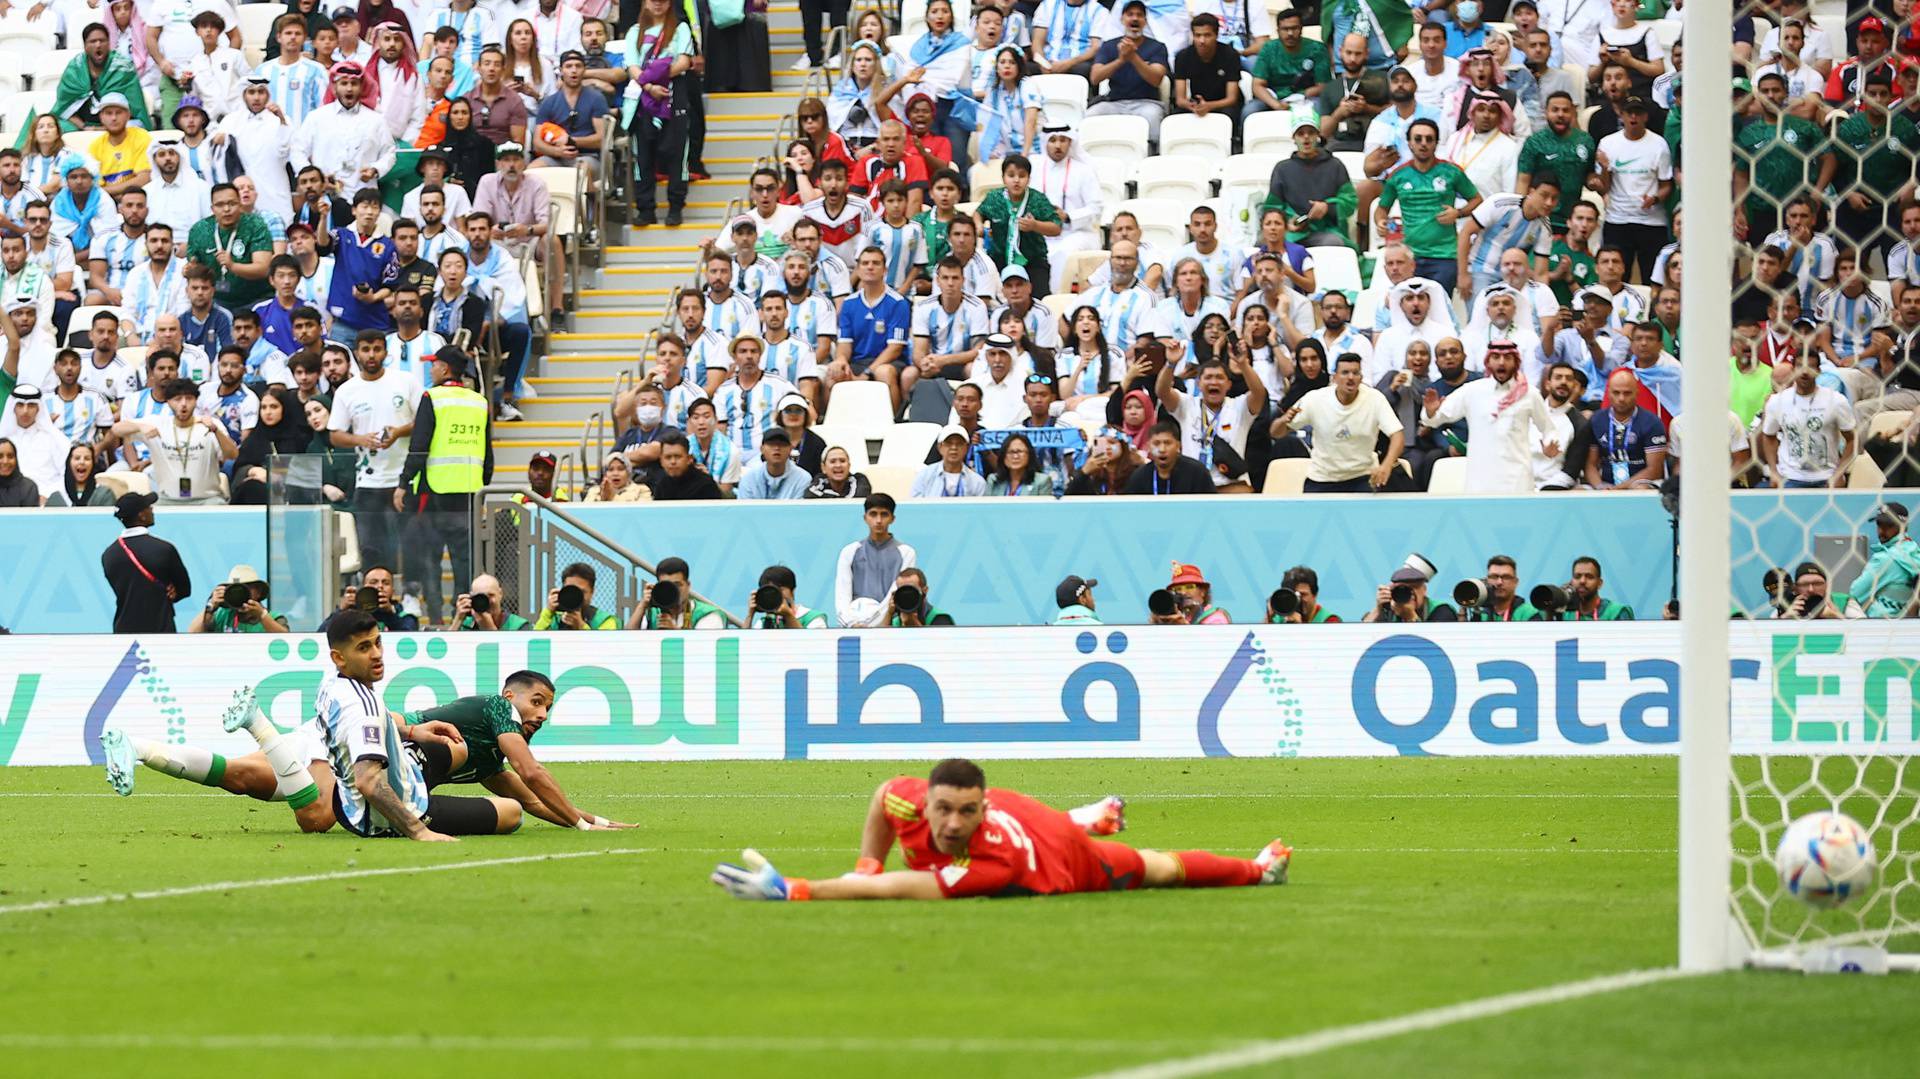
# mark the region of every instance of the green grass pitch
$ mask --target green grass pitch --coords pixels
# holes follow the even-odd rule
[[[1131,843],[1249,854],[1277,834],[1298,848],[1289,887],[921,904],[749,904],[731,900],[705,880],[712,863],[754,844],[792,875],[822,877],[850,869],[864,804],[878,780],[925,765],[806,763],[568,765],[556,772],[582,805],[641,824],[634,832],[577,834],[532,821],[516,835],[441,846],[297,834],[285,808],[206,791],[144,770],[132,799],[110,797],[97,769],[8,769],[0,777],[0,1070],[9,1075],[395,1075],[1076,1076],[1383,1018],[1462,1001],[1672,962],[1675,952],[1675,762],[1655,760],[990,762],[989,779],[1067,806],[1113,791],[1128,797]],[[1243,1074],[1322,1076],[1914,1075],[1920,981],[1742,973],[1673,982],[1330,1051]],[[344,872],[319,881],[20,911],[47,900]],[[635,852],[380,876],[363,871],[615,849]]]

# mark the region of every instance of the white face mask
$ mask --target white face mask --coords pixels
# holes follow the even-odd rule
[[[663,410],[660,406],[652,405],[642,405],[637,407],[636,416],[638,421],[641,426],[649,428],[656,426],[661,422],[663,415]]]

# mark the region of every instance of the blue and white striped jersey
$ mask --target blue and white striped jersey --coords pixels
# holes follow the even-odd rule
[[[1073,3],[1068,0],[1044,0],[1032,17],[1032,28],[1046,28],[1048,35],[1043,58],[1050,63],[1068,59],[1084,53],[1089,47],[1097,18],[1107,10],[1092,0]]]
[[[1501,257],[1507,249],[1519,248],[1528,254],[1550,255],[1553,243],[1548,217],[1528,220],[1522,211],[1524,197],[1509,193],[1490,196],[1474,211],[1473,217],[1482,229],[1468,262],[1470,273],[1497,274]]]
[[[1131,287],[1117,291],[1108,286],[1086,298],[1100,314],[1103,332],[1109,344],[1124,351],[1131,347],[1139,334],[1153,332],[1154,320],[1152,316],[1155,300],[1147,290],[1137,287]]]
[[[974,296],[963,294],[959,306],[952,312],[947,311],[936,296],[921,301],[913,307],[912,338],[929,338],[931,354],[942,355],[964,352],[972,347],[974,341],[990,334],[987,306]]]
[[[716,389],[713,400],[717,420],[726,426],[726,436],[742,454],[750,458],[757,457],[762,433],[775,422],[775,405],[784,395],[795,392],[793,385],[778,377],[764,374],[751,389],[743,388],[737,380],[730,378]]]
[[[917,267],[926,268],[927,248],[921,225],[910,219],[903,225],[895,226],[876,216],[867,226],[865,234],[866,244],[880,247],[886,257],[888,287],[901,292],[906,292],[913,270]]]
[[[832,303],[815,292],[810,292],[804,300],[794,301],[789,293],[789,312],[787,326],[790,333],[809,347],[817,350],[820,338],[837,339],[838,333],[837,311]]]
[[[763,341],[765,345],[763,368],[769,373],[796,385],[801,379],[821,377],[814,349],[790,333],[785,339],[777,343]]]
[[[1834,351],[1842,356],[1856,356],[1870,346],[1873,328],[1887,326],[1888,312],[1886,303],[1872,291],[1864,289],[1858,296],[1848,296],[1840,286],[1821,291],[1813,307],[1815,321],[1827,323],[1831,330]],[[1863,365],[1871,369],[1877,366],[1877,362]]]
[[[93,239],[88,256],[89,261],[98,260],[106,262],[107,286],[122,291],[133,268],[138,264],[147,260],[145,232],[137,236],[128,236],[122,227],[97,234]]]
[[[709,294],[705,300],[705,325],[725,341],[730,342],[741,333],[756,334],[759,328],[759,322],[754,303],[747,297],[736,291],[730,293],[726,300],[716,303]]]
[[[54,389],[43,393],[43,403],[53,424],[69,442],[92,443],[101,430],[110,427],[114,421],[112,410],[105,398],[94,392],[81,389],[72,401],[67,401]],[[104,463],[99,470],[104,471]]]
[[[688,342],[688,364],[683,380],[704,388],[708,371],[714,369],[724,372],[731,370],[732,361],[727,348],[728,341],[708,327],[700,336]]]
[[[1767,235],[1762,246],[1776,246],[1788,253],[1788,269],[1795,274],[1799,283],[1799,299],[1804,311],[1812,307],[1825,282],[1833,281],[1837,273],[1837,246],[1830,236],[1815,232],[1804,247],[1796,245],[1787,229],[1779,229]],[[1889,278],[1894,276],[1890,269]]]
[[[253,73],[267,80],[270,100],[282,109],[290,128],[298,129],[308,114],[319,107],[328,85],[326,68],[314,60],[303,56],[289,64],[278,58],[261,64]]]
[[[426,15],[423,27],[417,31],[423,36],[429,36],[443,26],[453,26],[460,36],[454,55],[455,59],[469,67],[477,68],[481,49],[488,44],[500,44],[502,36],[500,28],[493,17],[484,7],[476,6],[465,13],[455,12],[447,5],[438,7]]]
[[[333,672],[324,677],[317,696],[316,719],[323,732],[335,778],[335,808],[343,827],[360,836],[394,835],[392,824],[365,802],[353,782],[354,763],[365,758],[384,762],[386,776],[398,797],[417,814],[424,815],[428,806],[428,788],[417,762],[405,749],[396,726],[373,688]]]

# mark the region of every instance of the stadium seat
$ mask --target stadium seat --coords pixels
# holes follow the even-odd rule
[[[272,36],[272,27],[278,17],[287,13],[287,9],[268,4],[245,3],[238,5],[235,9],[244,44],[243,53],[249,64],[257,67],[265,59],[265,50]]]
[[[900,467],[878,466],[867,468],[864,473],[870,481],[872,492],[888,494],[901,503],[910,499],[913,482],[921,465],[917,464],[913,467]]]
[[[117,356],[137,370],[143,370],[145,361],[149,348],[145,345],[121,347],[117,352]]]
[[[125,309],[111,305],[83,305],[75,308],[70,315],[65,332],[70,336],[76,332],[85,334],[89,328],[94,315],[101,312],[112,312],[122,320],[122,333],[126,332],[131,316]]]
[[[970,168],[969,176],[970,192],[976,202],[982,200],[991,192],[1004,187],[1001,168],[999,162],[975,161]]]
[[[1096,177],[1101,189],[1103,205],[1124,201],[1127,197],[1127,193],[1125,181],[1118,168],[1109,168],[1101,171]]]
[[[1875,414],[1865,436],[1867,440],[1897,438],[1912,418],[1914,412],[1906,410],[1884,411]]]
[[[1847,489],[1851,491],[1881,490],[1885,487],[1886,477],[1875,461],[1867,454],[1861,453],[1855,456],[1848,472]]]
[[[71,60],[82,54],[80,49],[55,50],[33,57],[22,72],[32,79],[33,89],[56,90],[58,81]]]
[[[1317,288],[1322,291],[1336,289],[1356,294],[1364,288],[1357,254],[1350,248],[1343,245],[1309,246],[1308,253],[1314,258],[1315,279]]]
[[[1042,98],[1042,114],[1047,122],[1078,125],[1084,117],[1088,102],[1089,84],[1083,76],[1072,74],[1045,74],[1029,77],[1024,84],[1026,88]]]
[[[1291,157],[1294,147],[1292,136],[1294,125],[1294,115],[1289,111],[1268,111],[1252,115],[1244,121],[1243,150],[1245,154],[1261,154]]]
[[[1208,160],[1218,160],[1231,154],[1232,120],[1223,113],[1213,113],[1203,117],[1191,114],[1177,114],[1166,117],[1161,126],[1159,134],[1159,154],[1168,157],[1185,154],[1196,155]]]
[[[1272,153],[1245,152],[1226,158],[1220,163],[1215,177],[1224,185],[1236,183],[1257,183],[1264,189],[1270,185],[1272,170],[1278,162],[1292,156]]]
[[[1576,108],[1584,108],[1586,104],[1586,91],[1587,75],[1585,67],[1575,64],[1562,65],[1561,70],[1568,74],[1572,87],[1571,92]],[[1583,130],[1585,125],[1583,120],[1582,125]]]
[[[1213,171],[1204,157],[1180,155],[1161,155],[1136,162],[1129,177],[1135,185],[1135,195],[1141,199],[1164,199],[1184,202],[1190,205],[1206,200],[1213,194],[1209,178]]]
[[[1108,257],[1108,253],[1103,250],[1088,250],[1069,253],[1064,268],[1062,282],[1070,290],[1076,290],[1084,287],[1091,276]],[[1050,303],[1048,308],[1058,315],[1064,315],[1069,313],[1054,309]]]
[[[1672,20],[1662,19],[1654,23],[1656,37],[1665,52],[1670,54],[1673,45],[1681,36],[1682,24]]]
[[[1370,287],[1361,291],[1354,303],[1353,325],[1363,328],[1371,328],[1384,295],[1384,290],[1376,287]]]
[[[1590,106],[1585,106],[1580,109],[1578,120],[1578,125],[1581,130],[1587,130],[1590,126],[1590,122],[1593,115],[1599,111],[1599,106],[1594,105]]]
[[[52,110],[56,97],[52,89],[19,92],[7,97],[0,107],[0,127],[9,137],[7,141],[11,144],[16,136],[25,126],[29,115]]]
[[[812,428],[813,433],[819,436],[828,447],[839,446],[847,451],[853,471],[863,471],[870,466],[867,450],[867,439],[862,432],[855,428],[826,425],[817,425]]]
[[[1365,168],[1365,153],[1358,151],[1335,151],[1333,156],[1345,166],[1350,179],[1357,183],[1366,179]]]
[[[833,386],[824,423],[841,429],[858,431],[866,437],[881,438],[894,421],[891,396],[886,386],[876,381],[846,381]]]
[[[1186,241],[1186,225],[1192,204],[1172,200],[1135,198],[1104,207],[1102,211],[1103,224],[1111,224],[1112,218],[1122,211],[1133,213],[1140,223],[1143,237],[1151,243],[1170,249],[1181,247]]]
[[[1303,494],[1305,480],[1311,463],[1310,458],[1280,458],[1270,461],[1265,476],[1262,494],[1268,497],[1277,497]]]
[[[91,143],[104,133],[98,129],[84,129],[64,133],[63,138],[63,144],[66,149],[70,150],[91,162],[91,158],[88,151]]]
[[[902,422],[889,427],[882,439],[876,466],[886,468],[901,468],[916,469],[921,466],[941,427],[938,423]]]
[[[1069,316],[1072,312],[1082,301],[1080,297],[1071,293],[1056,293],[1045,296],[1040,302],[1058,318],[1063,319]],[[1105,256],[1103,252],[1092,252],[1098,254]],[[1066,336],[1063,330],[1062,337]]]
[[[1465,493],[1468,460],[1463,456],[1436,459],[1431,472],[1427,489],[1428,493],[1440,495],[1457,495]]]
[[[10,21],[0,28],[0,62],[11,71],[23,71],[33,58],[55,50],[56,44],[53,19],[42,19],[32,22]]]
[[[1088,116],[1080,122],[1080,146],[1090,157],[1118,161],[1123,167],[1147,157],[1148,145],[1148,124],[1144,117],[1133,116]]]
[[[337,527],[336,544],[338,571],[343,575],[356,574],[361,568],[360,546],[353,516],[349,513],[334,513],[330,518]]]

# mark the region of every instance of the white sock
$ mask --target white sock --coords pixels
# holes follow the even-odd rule
[[[172,745],[143,740],[135,742],[135,752],[142,763],[148,767],[167,775],[206,785],[217,785],[225,769],[225,759],[219,755],[198,747]]]
[[[264,749],[269,743],[280,738],[281,734],[258,708],[254,709],[245,729]]]
[[[1074,825],[1084,828],[1094,825],[1104,819],[1106,815],[1106,804],[1104,798],[1102,801],[1068,810],[1068,814]]]
[[[300,739],[290,736],[276,734],[270,741],[263,742],[262,748],[276,774],[276,801],[285,800],[293,803],[296,809],[314,800],[317,789],[308,770],[308,762]],[[264,718],[255,723],[265,723]]]

